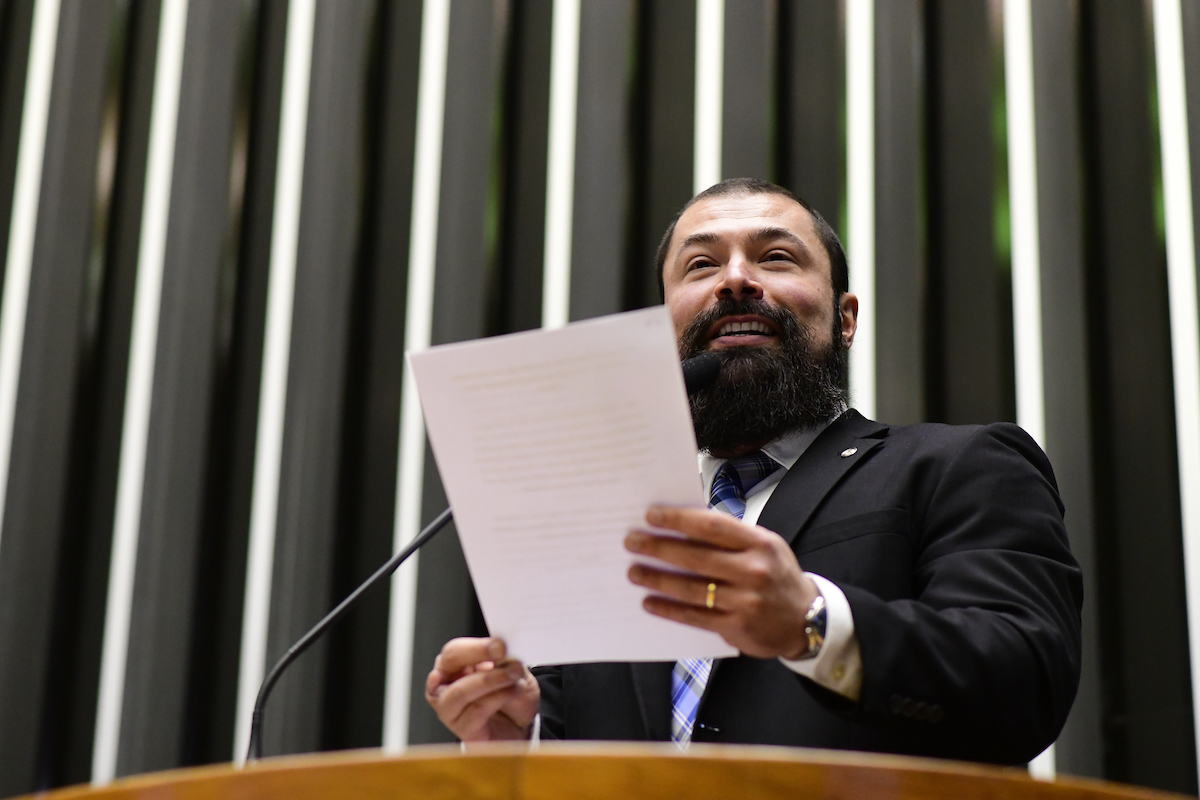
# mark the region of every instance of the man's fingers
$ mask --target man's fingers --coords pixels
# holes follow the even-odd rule
[[[635,564],[629,568],[628,575],[631,582],[682,603],[694,606],[708,608],[709,590],[710,585],[715,590],[711,593],[714,609],[721,585],[720,581],[711,581],[706,577],[687,575],[657,569],[645,565]]]
[[[742,569],[739,565],[741,553],[714,547],[708,544],[669,536],[656,535],[642,531],[632,531],[626,535],[625,543],[626,549],[636,554],[653,558],[696,575],[730,581],[736,580]]]
[[[500,639],[492,637],[488,638],[458,638],[447,642],[435,660],[434,669],[440,672],[451,680],[466,668],[485,662],[499,662],[505,660],[507,656],[506,644]]]
[[[442,683],[430,688],[427,681],[427,698],[442,720],[449,726],[463,714],[466,707],[499,690],[515,686],[525,675],[524,667],[517,662],[509,662],[491,669],[478,671],[448,683]]]
[[[425,688],[426,696],[437,697],[440,693],[439,686],[447,685],[461,678],[478,672],[490,670],[495,667],[495,663],[490,661],[480,662],[476,664],[468,665],[456,673],[445,673],[437,667],[435,662],[435,667],[427,677]]]
[[[724,612],[712,611],[694,605],[678,602],[665,597],[649,596],[643,599],[643,606],[645,610],[657,616],[688,625],[720,633],[725,626],[727,616]]]
[[[505,712],[506,707],[513,705],[513,701],[520,699],[524,692],[523,684],[519,683],[502,688],[476,699],[462,708],[456,718],[442,720],[450,729],[458,734],[464,741],[477,738],[492,738],[479,736],[491,723],[494,717]],[[517,720],[505,714],[505,719],[516,729],[525,729],[532,720],[532,716],[527,719]]]
[[[652,526],[677,531],[691,538],[718,547],[730,550],[742,550],[754,545],[760,540],[756,528],[731,515],[708,509],[667,506],[654,506],[649,509],[646,515],[647,523]]]

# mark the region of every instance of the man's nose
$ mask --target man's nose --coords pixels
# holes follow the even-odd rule
[[[733,258],[725,268],[716,292],[719,297],[724,298],[749,299],[747,298],[761,299],[763,295],[763,290],[751,265],[745,260],[741,258]]]

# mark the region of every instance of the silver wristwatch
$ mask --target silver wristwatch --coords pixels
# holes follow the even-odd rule
[[[795,660],[802,660],[816,657],[823,646],[826,630],[826,605],[824,597],[818,593],[805,614],[805,624],[804,631],[807,638],[808,649]]]

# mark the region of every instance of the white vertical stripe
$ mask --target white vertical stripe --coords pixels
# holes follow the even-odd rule
[[[846,0],[845,12],[846,18],[847,154],[847,245],[851,290],[857,295],[859,303],[858,326],[850,360],[850,382],[854,406],[869,418],[876,414],[875,264],[875,225],[874,0]]]
[[[542,324],[548,328],[560,327],[569,321],[570,303],[570,279],[577,110],[578,64],[581,0],[555,0],[553,10],[549,115],[548,152]]]
[[[425,0],[422,23],[409,264],[409,278],[406,307],[405,351],[425,350],[431,341],[440,189],[450,11],[450,0]],[[392,576],[386,682],[385,687],[383,745],[385,752],[398,752],[407,745],[416,605],[417,557],[416,553]],[[397,552],[417,535],[420,525],[425,454],[425,434],[421,409],[410,369],[405,365],[400,413],[401,419],[393,548]]]
[[[1153,7],[1160,135],[1161,141],[1172,354],[1186,592],[1192,684],[1200,687],[1200,326],[1198,322],[1195,243],[1181,11],[1179,0],[1155,0]],[[1200,722],[1200,692],[1193,692],[1194,722]],[[1200,734],[1196,739],[1200,759]]]
[[[1045,439],[1045,404],[1043,371],[1041,286],[1038,214],[1036,146],[1031,7],[1030,0],[1006,0],[1004,8],[1004,45],[1011,236],[1015,374],[1017,421],[1043,448]],[[1030,773],[1036,778],[1053,779],[1057,771],[1053,744],[1028,764]]]
[[[254,704],[265,670],[282,451],[305,150],[309,107],[309,89],[316,8],[315,0],[291,0],[288,15],[274,213],[250,523],[235,726],[234,761],[240,765],[245,761]]]
[[[162,7],[150,125],[150,136],[136,282],[111,555],[92,766],[93,785],[110,783],[116,772],[139,530],[161,299],[161,291],[173,171],[188,0],[167,0]]]
[[[1007,0],[1004,9],[1004,34],[1008,156],[1009,172],[1016,397],[1017,422],[1041,445],[1045,439],[1039,241],[1031,13],[1030,0]]]
[[[56,48],[60,0],[37,0],[34,7],[24,100],[25,105],[20,134],[0,318],[0,527],[3,523],[19,376],[43,166],[43,160]]]
[[[721,180],[721,163],[723,108],[724,0],[696,0],[695,109],[694,140],[694,193],[698,193]]]

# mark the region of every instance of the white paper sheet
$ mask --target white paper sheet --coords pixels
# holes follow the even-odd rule
[[[657,307],[582,322],[552,331],[537,331],[437,347],[408,355],[426,418],[428,433],[480,603],[491,633],[506,639],[510,653],[530,664],[676,660],[685,657],[724,657],[737,653],[716,634],[654,617],[640,607],[645,591],[626,579],[632,558],[622,545],[630,528],[645,528],[644,512],[652,503],[704,506],[694,439],[671,321],[665,308]]]

